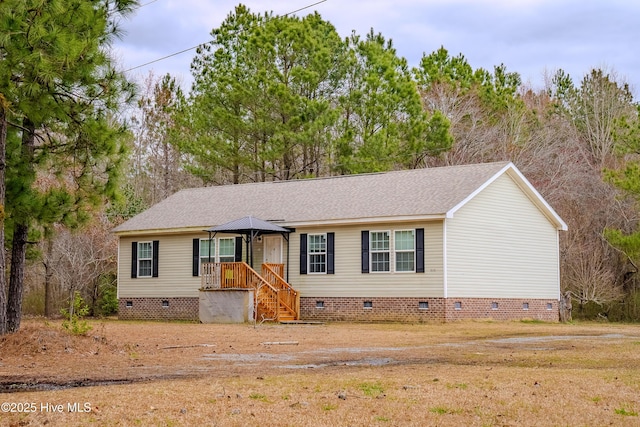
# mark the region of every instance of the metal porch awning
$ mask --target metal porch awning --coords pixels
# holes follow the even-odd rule
[[[226,223],[209,228],[203,231],[208,232],[210,240],[218,232],[239,234],[243,236],[247,246],[247,252],[248,263],[253,269],[253,240],[260,235],[267,234],[281,234],[288,243],[288,234],[296,230],[283,227],[268,221],[263,220],[252,216],[247,216]],[[289,249],[287,244],[287,271],[288,267]]]

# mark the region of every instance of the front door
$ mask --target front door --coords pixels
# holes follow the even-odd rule
[[[283,264],[283,240],[282,236],[276,235],[274,236],[263,236],[264,252],[264,262],[266,263]]]

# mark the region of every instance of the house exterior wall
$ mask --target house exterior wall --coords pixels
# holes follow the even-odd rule
[[[189,297],[198,298],[198,290],[201,285],[201,278],[193,275],[193,238],[200,238],[204,239],[208,238],[208,233],[176,234],[150,235],[132,237],[120,237],[118,259],[118,298],[172,298]],[[156,240],[159,242],[158,271],[158,277],[145,277],[131,278],[131,272],[132,242],[144,242]],[[215,237],[232,237],[234,236],[220,234]]]
[[[559,268],[558,231],[509,176],[505,174],[498,178],[445,221],[447,275],[446,280],[447,298],[515,298],[553,300],[559,300]]]
[[[362,298],[351,297],[337,298],[303,298],[301,300],[301,315],[303,319],[310,321],[394,322],[441,322],[477,319],[486,319],[504,321],[528,319],[555,322],[559,321],[557,300],[529,299],[485,298],[436,298],[384,297]]]
[[[446,220],[403,221],[331,226],[298,226],[283,244],[283,262],[287,264],[288,281],[301,295],[301,319],[328,321],[441,321],[481,318],[505,320],[528,318],[557,322],[559,290],[558,231],[508,175],[504,173]],[[120,236],[118,261],[118,294],[120,305],[120,318],[165,319],[198,319],[197,304],[202,278],[193,275],[193,238],[208,238],[208,233],[199,233],[146,235],[142,237]],[[409,230],[424,229],[424,272],[394,272],[394,250],[390,250],[391,271],[382,273],[362,273],[362,232]],[[333,233],[335,245],[335,274],[300,274],[300,235],[305,234]],[[131,242],[159,241],[158,252],[158,277],[131,278]],[[254,244],[254,268],[259,272],[264,256],[264,243],[256,240]],[[216,238],[233,236],[219,234]],[[247,253],[243,244],[244,260]]]
[[[313,227],[296,227],[296,233],[290,236],[290,257],[289,282],[297,290],[303,298],[332,297],[443,297],[443,266],[442,221],[430,221],[431,222],[390,223],[341,226]],[[425,259],[425,273],[406,272],[362,273],[361,266],[361,230],[380,231],[406,230],[424,227]],[[313,234],[335,232],[335,274],[300,274],[300,233]],[[392,250],[390,263],[394,263]]]
[[[445,321],[453,321],[469,319],[487,319],[504,321],[530,319],[535,320],[551,322],[559,322],[559,308],[557,299],[499,298],[446,298],[444,306],[444,316]]]
[[[180,297],[176,298],[168,297],[163,298],[153,297],[144,297],[140,298],[136,297],[122,298],[119,299],[118,317],[122,320],[185,320],[194,321],[198,320],[199,314],[199,300],[197,296],[195,297]]]

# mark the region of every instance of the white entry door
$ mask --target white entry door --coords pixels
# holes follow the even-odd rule
[[[264,254],[264,262],[268,263],[283,264],[283,240],[282,236],[275,235],[277,236],[263,236]]]

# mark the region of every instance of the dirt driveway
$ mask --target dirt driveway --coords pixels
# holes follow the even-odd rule
[[[640,327],[626,325],[465,322],[450,324],[402,325],[398,324],[262,325],[214,325],[104,321],[93,323],[93,330],[85,337],[68,336],[55,321],[27,320],[19,333],[0,340],[0,403],[8,404],[0,415],[0,419],[16,425],[334,425],[640,425]]]

